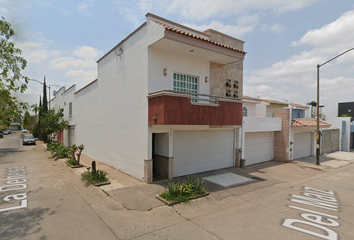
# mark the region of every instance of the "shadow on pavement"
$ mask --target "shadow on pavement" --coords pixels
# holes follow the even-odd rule
[[[34,209],[27,209],[22,211],[14,212],[0,213],[0,234],[2,240],[17,239],[29,239],[31,234],[35,234],[41,231],[40,222],[44,220],[44,215],[51,209],[38,207]],[[42,236],[38,239],[47,239],[47,236]]]
[[[17,148],[0,148],[0,165],[4,164],[8,164],[14,162],[8,159],[3,159],[6,157],[11,154],[23,152],[25,152],[24,150],[20,150]]]

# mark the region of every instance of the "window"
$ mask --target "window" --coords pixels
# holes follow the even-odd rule
[[[242,109],[242,116],[247,116],[247,109],[248,108],[244,107]]]
[[[70,102],[69,105],[69,116],[72,116],[72,102]]]
[[[238,89],[238,81],[234,81],[234,88],[237,89]]]
[[[297,112],[296,117],[296,118],[300,118],[300,112]]]
[[[231,97],[231,92],[232,91],[228,90],[226,92],[226,97]]]
[[[178,91],[194,93],[198,93],[198,83],[199,77],[189,75],[185,74],[175,73],[174,74],[173,90]]]
[[[234,92],[233,96],[234,98],[238,98],[238,92],[236,92],[238,91]]]
[[[227,79],[226,83],[226,87],[229,87],[227,88],[231,87],[231,80],[229,79]]]

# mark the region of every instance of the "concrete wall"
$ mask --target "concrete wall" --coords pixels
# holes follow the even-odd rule
[[[288,162],[290,158],[290,128],[291,124],[290,113],[290,109],[286,108],[276,108],[278,109],[274,109],[274,117],[283,119],[282,120],[282,130],[277,132],[274,132],[274,160],[277,161],[284,162]]]
[[[340,141],[340,129],[323,129],[321,132],[321,154],[330,153],[330,152],[339,151]]]
[[[252,103],[243,102],[242,105],[242,106],[247,108],[247,116],[254,116],[252,117],[256,116],[256,104]]]
[[[210,94],[220,96],[226,96],[226,80],[230,79],[233,86],[233,81],[238,81],[238,85],[239,85],[238,89],[230,88],[232,98],[234,93],[238,93],[238,98],[242,98],[243,94],[243,61],[238,61],[240,62],[235,62],[230,64],[224,65],[212,62],[210,62],[210,76],[209,80],[210,84]],[[243,50],[243,46],[244,42],[240,40],[211,29],[204,32],[209,35],[209,39],[215,41],[222,43],[240,50]]]
[[[148,46],[163,36],[164,29],[160,26],[154,23],[148,22],[148,24],[140,29],[116,49],[110,52],[98,62],[98,81],[83,89],[74,94],[69,93],[74,97],[73,104],[73,117],[69,119],[65,109],[65,116],[71,124],[76,124],[76,143],[85,145],[84,154],[110,165],[140,179],[144,179],[144,159],[151,159],[151,147],[149,150],[149,142],[152,136],[148,134],[148,126],[147,122],[148,110]],[[66,101],[66,106],[68,109],[69,95],[65,95],[61,101]],[[68,134],[64,132],[64,139],[67,139]],[[60,105],[56,103],[55,106]]]
[[[148,92],[151,92],[159,90],[166,89],[173,90],[173,73],[182,73],[200,77],[199,78],[198,87],[198,93],[209,94],[209,83],[205,83],[205,77],[209,77],[209,61],[201,58],[193,57],[190,55],[176,53],[171,51],[167,51],[152,47],[149,47],[148,52]],[[167,76],[163,76],[163,70],[165,67],[167,70]]]
[[[332,124],[331,129],[340,129],[340,151],[350,151],[350,138],[351,126],[350,117],[334,117],[325,121],[331,124]]]
[[[261,132],[268,131],[266,132],[273,131],[281,131],[282,129],[282,119],[280,118],[268,118],[250,117],[243,117],[243,128],[244,132]]]

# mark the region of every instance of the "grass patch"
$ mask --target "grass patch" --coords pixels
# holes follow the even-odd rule
[[[189,199],[197,197],[202,195],[206,193],[206,190],[203,184],[205,180],[202,180],[194,176],[188,176],[188,178],[182,180],[178,178],[177,182],[169,181],[168,184],[166,191],[160,194],[160,197],[166,199],[167,201],[174,202],[185,202],[189,201]]]
[[[84,182],[86,187],[90,185],[101,183],[108,182],[109,178],[107,175],[107,172],[102,170],[96,170],[96,172],[93,172],[89,170],[92,168],[88,167],[87,169],[88,171],[82,174],[81,180]]]

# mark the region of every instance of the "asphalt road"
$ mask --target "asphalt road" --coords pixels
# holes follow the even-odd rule
[[[18,239],[117,239],[113,233],[78,193],[58,171],[53,167],[53,160],[49,160],[45,154],[41,151],[36,150],[36,146],[30,145],[22,146],[22,143],[19,132],[14,132],[10,135],[6,135],[0,141],[0,240]]]

